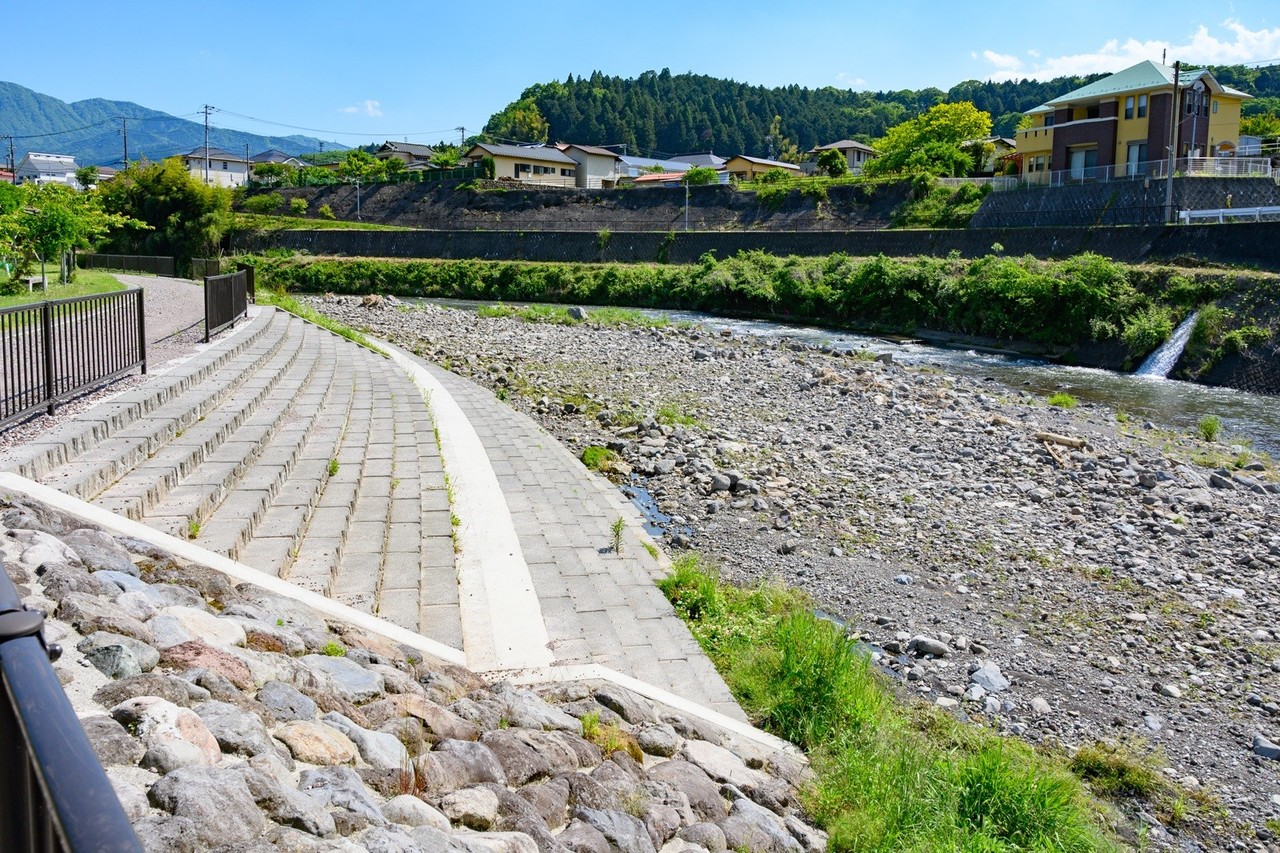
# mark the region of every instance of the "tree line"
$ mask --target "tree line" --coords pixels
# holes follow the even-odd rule
[[[516,100],[490,118],[483,133],[493,140],[529,142],[572,141],[602,145],[626,145],[630,153],[656,157],[699,151],[792,159],[821,144],[848,138],[869,143],[885,136],[888,130],[942,103],[971,102],[979,111],[991,114],[993,135],[1012,137],[1025,111],[1104,76],[1060,77],[1051,80],[965,81],[946,91],[936,88],[861,93],[832,87],[808,88],[796,85],[772,88],[690,73],[674,75],[665,69],[645,72],[633,79],[599,73],[532,85]],[[1246,102],[1245,116],[1280,117],[1280,67],[1212,66],[1219,81],[1254,95],[1258,100]]]

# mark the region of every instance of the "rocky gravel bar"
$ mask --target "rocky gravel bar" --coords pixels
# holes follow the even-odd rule
[[[904,692],[1028,740],[1072,749],[1093,741],[1124,742],[1138,752],[1156,752],[1171,780],[1192,799],[1215,804],[1197,812],[1198,828],[1162,826],[1157,815],[1138,815],[1153,827],[1151,839],[1197,850],[1196,837],[1244,850],[1280,849],[1280,619],[1280,479],[1271,463],[1229,443],[1206,443],[1089,403],[1062,409],[1019,389],[799,343],[711,333],[698,327],[539,324],[387,299],[326,296],[310,303],[337,320],[386,338],[486,386],[575,450],[601,445],[617,453],[605,472],[632,494],[653,496],[668,545],[708,554],[735,583],[779,580],[810,592],[818,606],[862,639]]]
[[[182,560],[147,542],[120,536],[26,498],[0,495],[0,558],[27,605],[47,612],[46,639],[66,650],[54,668],[146,851],[338,851],[498,853],[706,853],[729,849],[781,853],[825,851],[826,835],[807,824],[799,810],[799,787],[806,784],[808,769],[795,755],[753,750],[696,720],[669,712],[613,684],[579,682],[534,689],[485,682],[469,671],[430,660],[280,596]]]

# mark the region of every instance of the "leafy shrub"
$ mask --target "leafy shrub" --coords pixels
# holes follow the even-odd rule
[[[289,209],[292,214],[298,216],[305,215],[308,208],[308,203],[306,199],[301,197],[295,197],[289,200]]]
[[[1226,353],[1235,354],[1247,350],[1251,347],[1267,342],[1272,336],[1269,331],[1253,324],[1248,324],[1227,333],[1223,337],[1223,348]]]
[[[1078,400],[1070,394],[1065,392],[1057,392],[1048,397],[1047,403],[1051,406],[1069,409],[1078,406]]]
[[[715,184],[719,182],[719,174],[714,168],[708,167],[695,167],[685,172],[683,182],[691,186]]]
[[[242,206],[245,212],[262,215],[271,213],[279,209],[284,201],[282,196],[274,191],[249,197],[243,201]]]
[[[769,169],[758,177],[756,180],[763,184],[775,184],[788,182],[792,177],[788,171],[781,168],[774,167]]]
[[[322,219],[331,220],[335,219],[335,215],[330,205],[326,203],[321,205],[318,209],[318,216]]]
[[[1152,305],[1125,320],[1122,337],[1130,355],[1136,358],[1143,357],[1153,351],[1169,338],[1173,331],[1174,326],[1169,309]]]

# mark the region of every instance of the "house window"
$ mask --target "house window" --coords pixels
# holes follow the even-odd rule
[[[1138,96],[1137,109],[1137,118],[1143,118],[1147,116],[1148,102],[1148,94],[1142,94]]]
[[[1218,101],[1214,100],[1212,103],[1212,112],[1217,115],[1218,109]]]
[[[561,176],[570,177],[574,177],[576,174],[575,169],[563,168],[560,171]]]
[[[531,168],[531,164],[521,163],[516,163],[515,168],[517,173],[526,172],[524,173],[530,172]]]
[[[1126,119],[1133,119],[1134,117],[1135,100],[1134,96],[1129,96],[1125,98],[1124,117]]]
[[[1051,115],[1045,115],[1043,127],[1050,128],[1054,126],[1055,116]]]
[[[1085,117],[1089,119],[1100,118],[1100,107],[1097,105],[1087,107]]]

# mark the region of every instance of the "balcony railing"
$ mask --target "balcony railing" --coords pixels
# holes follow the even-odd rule
[[[1056,171],[1032,172],[1018,176],[1014,182],[993,184],[993,189],[1008,189],[1031,186],[1062,186],[1066,185],[1167,178],[1169,165],[1168,159],[1104,166],[1080,167]],[[1273,167],[1270,158],[1248,158],[1226,157],[1218,158],[1196,157],[1177,159],[1174,164],[1174,177],[1273,177]]]

